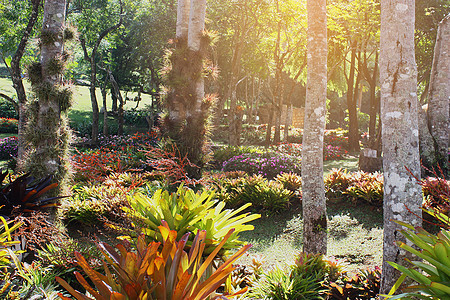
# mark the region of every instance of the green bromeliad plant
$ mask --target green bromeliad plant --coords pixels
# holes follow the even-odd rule
[[[422,260],[418,261],[411,261],[412,267],[408,268],[392,262],[388,263],[402,273],[402,274],[390,291],[388,298],[393,299],[450,299],[450,231],[444,229],[436,235],[434,235],[419,227],[415,228],[407,223],[397,222],[408,229],[401,231],[403,235],[419,249],[419,251],[403,242],[396,242],[399,247],[415,255]],[[405,288],[402,294],[392,296],[394,294],[407,277],[415,281],[416,283]]]
[[[189,232],[194,234],[199,230],[203,230],[207,231],[206,238],[205,254],[210,254],[224,237],[231,228],[235,230],[222,248],[218,255],[223,255],[229,250],[234,249],[244,243],[239,240],[239,233],[244,231],[253,230],[253,226],[246,223],[253,221],[261,216],[257,214],[241,213],[252,204],[247,204],[235,209],[225,209],[225,203],[216,201],[214,192],[204,190],[196,193],[192,190],[181,186],[176,192],[172,193],[159,189],[150,197],[141,193],[137,193],[128,198],[129,202],[131,208],[123,208],[141,226],[143,231],[148,237],[160,242],[162,242],[162,236],[158,229],[164,219],[170,228],[177,231],[178,238]]]

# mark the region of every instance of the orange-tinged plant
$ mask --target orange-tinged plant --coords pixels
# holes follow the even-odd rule
[[[226,280],[234,269],[232,265],[251,245],[244,246],[221,265],[209,277],[204,277],[217,254],[230,236],[234,230],[230,230],[223,240],[209,256],[203,260],[202,255],[205,247],[206,231],[198,232],[190,249],[184,249],[190,233],[185,234],[180,240],[176,242],[177,232],[169,228],[165,221],[159,228],[163,239],[163,243],[156,242],[146,243],[144,235],[140,236],[137,241],[136,253],[127,251],[124,245],[120,244],[116,246],[119,252],[104,242],[99,245],[102,252],[110,267],[104,263],[105,275],[93,270],[82,256],[76,252],[77,263],[85,272],[96,288],[91,287],[79,272],[75,272],[76,277],[80,283],[94,299],[87,296],[75,290],[63,279],[56,277],[57,281],[78,300],[95,299],[99,300],[116,299],[146,299],[201,300],[211,296]],[[227,299],[221,294],[211,299]],[[71,299],[60,294],[61,300]],[[234,295],[246,292],[242,290]]]

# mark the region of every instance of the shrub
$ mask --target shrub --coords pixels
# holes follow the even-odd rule
[[[18,121],[17,119],[7,118],[0,118],[0,133],[17,133],[18,131]]]
[[[48,176],[39,180],[35,180],[29,173],[18,177],[14,180],[7,184],[3,185],[4,180],[8,174],[7,172],[3,173],[0,173],[0,182],[2,185],[0,192],[0,215],[9,216],[14,212],[31,212],[57,206],[56,200],[64,197],[52,197],[43,199],[40,197],[59,185],[56,183],[52,183],[53,176]]]
[[[302,157],[302,144],[288,143],[282,143],[278,145],[271,147],[273,150],[280,153],[298,157]],[[324,144],[323,151],[324,160],[336,160],[343,159],[348,152],[339,146],[327,145]]]
[[[346,170],[338,169],[333,169],[329,175],[325,178],[326,192],[328,199],[336,199],[348,197],[354,201],[363,201],[368,203],[377,207],[382,207],[383,203],[383,175],[377,172],[373,173],[368,173],[361,171],[350,173]]]
[[[239,207],[248,203],[253,204],[258,209],[263,209],[270,213],[277,212],[284,210],[288,207],[293,196],[293,192],[283,188],[283,184],[273,181],[269,181],[260,175],[252,175],[254,176],[232,179],[223,179],[213,183],[218,191],[218,198],[226,203],[229,207]]]
[[[177,192],[169,194],[169,191],[157,190],[151,198],[138,192],[128,199],[132,209],[125,208],[126,212],[131,216],[141,221],[141,228],[147,236],[161,242],[163,237],[158,233],[158,228],[165,219],[169,227],[177,231],[179,238],[188,232],[194,233],[200,230],[206,230],[207,234],[205,253],[209,254],[217,245],[217,241],[221,241],[230,228],[235,228],[234,232],[223,246],[220,255],[243,244],[239,239],[239,233],[244,231],[253,230],[253,225],[245,224],[260,217],[261,216],[256,214],[242,213],[250,204],[245,205],[235,210],[225,209],[225,203],[215,201],[215,193],[204,190],[196,193],[192,190],[182,186],[178,188]]]
[[[332,300],[349,299],[361,300],[364,299],[376,299],[379,293],[380,287],[381,273],[381,269],[377,267],[373,269],[367,270],[359,272],[351,276],[349,276],[346,274],[340,278],[336,281],[330,282],[329,286],[328,299]]]
[[[348,130],[337,129],[335,130],[325,130],[324,139],[324,144],[327,145],[338,146],[345,149],[348,145]]]
[[[275,178],[278,174],[291,172],[300,174],[301,170],[301,159],[296,157],[272,152],[268,152],[264,153],[250,153],[236,156],[223,163],[223,171],[244,171],[251,175],[255,174],[264,176],[269,179]]]
[[[104,149],[97,149],[84,152],[79,152],[72,156],[72,165],[74,172],[74,181],[82,181],[101,182],[105,180],[107,176],[113,173],[120,173],[129,171],[137,167],[137,163],[132,153],[115,150]]]
[[[224,162],[232,158],[232,157],[247,153],[262,153],[262,151],[257,148],[253,147],[243,146],[227,146],[218,149],[214,151],[213,157],[216,165],[222,166]]]
[[[5,118],[19,119],[18,118],[18,114],[15,109],[13,105],[13,104],[8,101],[1,99],[0,102],[0,117]]]
[[[185,247],[190,233],[185,234],[177,243],[177,232],[169,229],[168,224],[164,222],[158,229],[163,238],[162,243],[153,242],[146,244],[144,235],[139,237],[137,243],[137,252],[130,252],[121,244],[117,245],[118,252],[112,247],[104,243],[99,245],[104,257],[108,261],[110,268],[105,264],[105,270],[106,276],[92,269],[86,260],[79,253],[75,253],[78,265],[83,269],[97,289],[92,288],[78,271],[76,277],[95,299],[171,299],[175,300],[188,299],[205,299],[222,285],[234,269],[232,265],[251,245],[245,246],[223,263],[209,276],[205,272],[212,263],[218,253],[229,237],[233,234],[233,230],[229,231],[221,242],[207,258],[201,262],[206,238],[206,231],[199,231],[195,237],[190,251],[186,252]],[[90,299],[74,289],[65,281],[56,276],[57,281],[74,296],[80,299]],[[61,295],[61,299],[71,299]],[[221,299],[228,299],[223,295]]]
[[[324,299],[327,289],[323,284],[326,277],[329,272],[328,264],[324,259],[322,255],[308,255],[301,253],[293,266],[290,266],[288,270],[283,270],[278,267],[271,271],[264,273],[259,280],[254,283],[252,288],[248,294],[252,299],[278,299],[282,300],[289,299]]]
[[[330,160],[337,160],[344,159],[346,154],[349,152],[345,150],[340,146],[336,146],[328,145],[326,146],[324,146],[323,152],[325,161]]]
[[[114,211],[120,211],[122,206],[127,203],[126,197],[128,192],[130,192],[134,187],[127,188],[117,185],[106,184],[98,186],[94,185],[88,186],[74,187],[73,194],[70,198],[63,202],[60,208],[60,217],[68,223],[72,222],[76,222],[87,225],[99,223],[104,217],[107,219],[112,219]]]
[[[11,255],[20,253],[16,251],[12,251],[8,248],[15,245],[19,243],[19,241],[13,241],[11,234],[18,228],[23,224],[21,222],[17,223],[10,227],[11,221],[7,222],[1,215],[0,218],[0,267],[4,267],[10,264],[11,260]]]
[[[281,183],[285,189],[289,190],[293,192],[297,192],[301,189],[302,183],[301,177],[297,174],[293,173],[289,172],[291,173],[284,173],[277,175],[276,180],[276,181]]]
[[[347,188],[344,194],[348,195],[355,200],[362,201],[366,202],[374,206],[379,207],[383,207],[383,199],[384,195],[383,188],[383,175],[377,172],[373,173],[368,173],[360,171],[353,174],[353,181],[351,186]]]
[[[131,110],[125,110],[123,115],[125,124],[132,125],[136,127],[148,127],[148,123],[147,122],[146,117],[150,115],[150,112],[147,110],[133,109],[129,109]]]
[[[17,157],[18,147],[18,138],[14,136],[12,137],[7,137],[0,140],[0,159],[2,160],[9,159]]]
[[[325,177],[326,195],[328,199],[338,199],[342,197],[345,192],[349,187],[352,184],[353,180],[352,176],[347,170],[342,168],[338,169],[333,168],[329,174]]]
[[[428,177],[424,179],[423,178],[420,184],[422,187],[423,194],[426,199],[426,202],[425,206],[428,208],[437,208],[435,207],[443,206],[447,206],[447,211],[450,207],[450,181],[437,177]],[[442,211],[446,208],[442,207]]]

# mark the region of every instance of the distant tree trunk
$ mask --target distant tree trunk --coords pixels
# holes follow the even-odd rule
[[[119,101],[118,116],[118,135],[123,135],[124,116],[123,115],[124,111],[123,109],[124,105],[124,101],[120,91],[120,89],[112,73],[110,71],[109,73],[109,79],[114,90],[114,93]]]
[[[409,264],[403,259],[409,257],[408,252],[400,250],[393,241],[406,239],[399,233],[401,226],[392,221],[398,220],[416,226],[421,226],[421,215],[422,193],[421,188],[406,168],[410,170],[414,176],[420,179],[419,141],[418,121],[417,72],[415,61],[414,44],[415,10],[415,0],[381,0],[380,82],[381,90],[381,101],[382,135],[384,182],[384,230],[382,279],[381,280],[381,294],[387,294],[400,274],[386,262],[391,261],[400,264]]]
[[[323,141],[326,119],[327,75],[327,33],[326,0],[307,0],[308,23],[307,62],[307,90],[305,106],[305,121],[303,137],[302,165],[303,217],[304,221],[303,240],[303,252],[308,253],[319,253],[326,254],[327,248],[327,223],[325,189],[323,177]]]
[[[376,53],[374,65],[372,72],[368,70],[368,63],[365,52],[364,55],[364,63],[362,64],[362,68],[365,79],[369,85],[370,102],[369,115],[370,118],[369,123],[369,145],[373,148],[376,142],[376,135],[377,133],[376,128],[376,124],[379,104],[378,103],[376,95],[377,80],[378,72],[378,60],[379,56],[377,51]]]
[[[358,82],[355,83],[356,62],[357,52],[357,44],[356,40],[351,42],[351,59],[350,66],[349,75],[347,79],[347,106],[349,114],[349,131],[348,135],[349,151],[359,151],[359,134],[357,114],[357,105],[355,93],[355,86],[357,86]]]
[[[436,151],[436,160],[446,177],[449,177],[448,158],[449,136],[449,108],[450,86],[450,15],[447,15],[441,23],[439,24],[437,38],[435,46],[433,62],[430,79],[428,102],[428,119],[430,130],[434,140]]]
[[[25,158],[24,156],[25,152],[25,132],[27,120],[26,115],[27,109],[26,111],[27,98],[22,79],[22,71],[20,67],[20,62],[22,58],[29,39],[30,35],[39,15],[39,9],[41,4],[41,0],[32,0],[32,10],[26,27],[15,53],[12,55],[11,66],[9,69],[14,89],[15,89],[18,101],[16,102],[19,117],[18,124],[18,146],[17,169],[22,171]]]
[[[104,136],[108,136],[108,117],[107,98],[107,92],[106,87],[107,89],[108,74],[106,74],[105,79],[103,86],[101,90],[102,94],[103,112],[103,134]]]
[[[283,99],[281,92],[281,87],[282,81],[281,77],[282,73],[281,48],[281,21],[279,19],[277,29],[277,36],[274,53],[275,67],[276,68],[275,73],[275,85],[273,95],[273,101],[275,108],[275,117],[274,121],[275,128],[273,144],[278,144],[281,140],[280,134],[281,118]],[[279,2],[280,1],[276,0],[276,12],[278,15],[280,11],[279,6]]]
[[[425,108],[419,106],[418,109],[419,138],[419,146],[421,162],[424,167],[428,169],[432,168],[432,166],[436,165],[436,157],[433,138],[429,130],[427,116],[427,112]],[[421,174],[425,176],[429,172],[424,169]]]
[[[275,113],[274,105],[273,102],[270,106],[270,109],[268,113],[268,122],[266,130],[265,145],[266,148],[270,146],[271,142],[271,130]]]

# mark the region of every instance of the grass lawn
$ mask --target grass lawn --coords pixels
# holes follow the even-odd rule
[[[382,227],[383,217],[381,212],[367,205],[340,202],[334,204],[329,201],[327,210],[328,218],[328,256],[333,256],[347,263],[349,272],[381,265],[382,259],[382,250],[383,232]],[[277,265],[293,264],[297,253],[302,250],[302,239],[303,223],[300,202],[298,207],[294,207],[288,211],[280,214],[266,216],[252,222],[255,228],[253,231],[241,233],[241,238],[253,245],[248,256],[241,259],[240,263],[249,265],[254,257],[263,257],[264,265],[267,269]]]
[[[348,263],[348,270],[353,271],[375,266],[381,266],[382,259],[383,223],[383,216],[381,211],[369,205],[357,203],[328,201],[327,206],[328,222],[328,256],[333,256]],[[247,257],[241,258],[240,263],[250,264],[254,257],[262,256],[266,267],[273,267],[279,264],[293,264],[296,254],[302,250],[302,237],[303,225],[301,205],[301,200],[289,210],[283,213],[263,217],[252,222],[255,228],[253,231],[241,233],[241,238],[253,245]],[[358,166],[358,158],[350,155],[346,160],[328,161],[324,163],[324,173],[327,174],[333,168],[342,168],[357,172]]]
[[[92,110],[90,95],[88,87],[84,86],[73,86],[73,105],[71,109],[72,111],[76,111],[91,112]],[[6,78],[0,78],[0,91],[8,95],[15,96],[15,91],[10,80]],[[145,105],[151,105],[151,96],[142,93],[142,100],[139,105],[139,109],[145,107]],[[100,89],[96,89],[96,94],[98,103],[101,108],[102,105],[102,98],[101,94]],[[131,101],[127,101],[125,105],[125,109],[131,109],[136,106],[136,102]],[[30,90],[30,85],[28,81],[24,80],[24,85],[28,93]],[[111,107],[111,98],[108,93],[107,100],[108,109]],[[138,93],[131,93],[131,92],[127,94],[129,98],[134,98]],[[123,97],[125,97],[125,93],[123,92]]]

